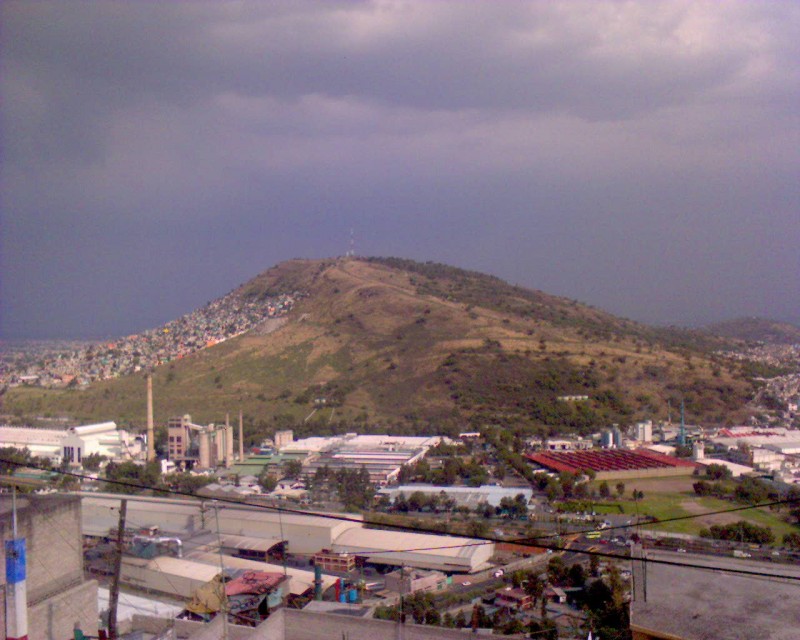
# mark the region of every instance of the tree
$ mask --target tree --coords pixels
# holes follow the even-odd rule
[[[701,531],[701,535],[715,539],[760,544],[771,544],[774,540],[774,532],[767,526],[762,527],[743,520],[734,523],[726,525],[713,525],[707,530]]]
[[[157,490],[161,488],[160,465],[157,461],[149,462],[141,466],[131,461],[116,463],[112,461],[106,466],[105,475],[108,480],[113,480],[114,482],[106,483],[106,490],[115,493],[134,494],[149,488]]]
[[[258,477],[258,483],[264,493],[269,493],[275,490],[277,486],[277,479],[265,469],[261,473]]]
[[[535,607],[539,599],[543,596],[545,585],[538,575],[534,575],[529,572],[527,581],[525,583],[525,591],[533,599],[533,606]]]
[[[730,469],[724,465],[713,463],[706,466],[706,474],[710,480],[723,480],[732,478],[732,473]]]
[[[535,638],[537,640],[558,640],[559,636],[558,631],[558,627],[554,621],[547,619],[541,620],[532,620],[529,624],[528,630],[531,638]]]
[[[170,474],[164,477],[164,483],[172,489],[183,493],[196,494],[197,490],[217,480],[217,478],[212,476],[204,476],[196,475],[186,472]]]
[[[83,457],[82,460],[82,465],[85,470],[91,471],[95,471],[99,470],[101,464],[108,459],[107,456],[98,453],[94,453]]]
[[[22,449],[7,446],[5,447],[0,447],[0,475],[12,475],[18,469],[24,466],[31,464],[33,458],[30,451],[27,447]]]
[[[754,504],[766,501],[769,496],[769,486],[763,481],[757,478],[744,477],[734,490],[734,496],[737,501]]]
[[[603,480],[600,484],[598,489],[600,497],[607,500],[610,496],[610,490],[609,485],[607,481]]]
[[[289,479],[295,479],[299,478],[302,472],[302,461],[298,460],[288,460],[283,465],[285,477]]]
[[[617,578],[611,580],[612,584],[608,584],[602,579],[596,580],[589,585],[585,592],[585,603],[588,610],[592,628],[602,638],[630,638],[630,633],[626,630],[630,627],[628,607],[624,600],[624,594],[621,587],[621,581]]]
[[[567,569],[562,558],[559,556],[553,556],[548,562],[547,572],[549,581],[553,584],[561,584],[564,580],[566,575]]]
[[[624,495],[625,491],[625,483],[621,482],[618,482],[615,487],[618,495],[620,498]]]
[[[420,491],[414,491],[409,497],[408,502],[410,511],[421,511],[427,507],[429,507],[431,503],[430,497],[426,494]]]
[[[791,532],[784,535],[783,540],[784,545],[794,549],[800,549],[800,533],[795,532]]]
[[[567,582],[569,582],[570,586],[577,587],[583,587],[586,580],[585,570],[581,564],[575,564],[570,566],[566,575]]]
[[[589,571],[591,576],[595,577],[599,576],[599,566],[600,564],[599,557],[593,554],[589,559]]]
[[[528,577],[527,572],[520,570],[514,570],[511,575],[511,580],[513,588],[518,588],[522,586],[524,582]]]

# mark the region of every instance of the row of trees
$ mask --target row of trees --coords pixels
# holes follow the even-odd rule
[[[452,486],[459,481],[468,486],[479,486],[486,483],[490,478],[485,466],[478,464],[475,460],[465,461],[458,456],[445,457],[441,468],[433,469],[427,460],[423,459],[412,465],[403,465],[398,475],[398,483],[403,484],[416,481],[445,486]]]
[[[769,527],[756,525],[743,520],[734,523],[725,525],[713,525],[708,529],[702,529],[699,536],[720,540],[760,544],[771,544],[776,540],[773,532]]]
[[[306,488],[314,494],[318,495],[335,493],[347,510],[361,510],[369,508],[372,504],[375,494],[375,488],[370,478],[369,472],[363,466],[359,469],[351,469],[343,468],[332,471],[328,466],[318,467],[314,475],[310,475],[305,478]]]

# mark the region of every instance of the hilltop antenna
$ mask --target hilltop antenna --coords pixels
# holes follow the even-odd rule
[[[355,255],[354,242],[354,228],[351,226],[350,231],[349,249],[346,254],[347,257],[352,257]]]

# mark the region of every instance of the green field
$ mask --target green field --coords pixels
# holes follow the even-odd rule
[[[648,525],[646,529],[693,535],[699,535],[701,529],[706,528],[714,524],[721,524],[744,520],[757,525],[770,527],[779,542],[786,533],[799,532],[799,528],[784,521],[780,513],[773,513],[766,509],[754,508],[730,513],[704,516],[703,514],[727,510],[746,505],[711,497],[697,497],[692,493],[678,492],[646,494],[644,499],[636,503],[631,500],[621,503],[625,513],[632,514],[648,515],[661,520],[690,516],[696,517],[660,524]],[[616,506],[607,513],[617,512]]]

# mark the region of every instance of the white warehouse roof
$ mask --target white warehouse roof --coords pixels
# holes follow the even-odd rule
[[[332,547],[333,552],[364,555],[373,562],[398,566],[406,565],[426,569],[433,569],[449,572],[475,572],[486,566],[494,552],[494,543],[467,538],[360,528],[354,528],[346,531],[337,537]]]

